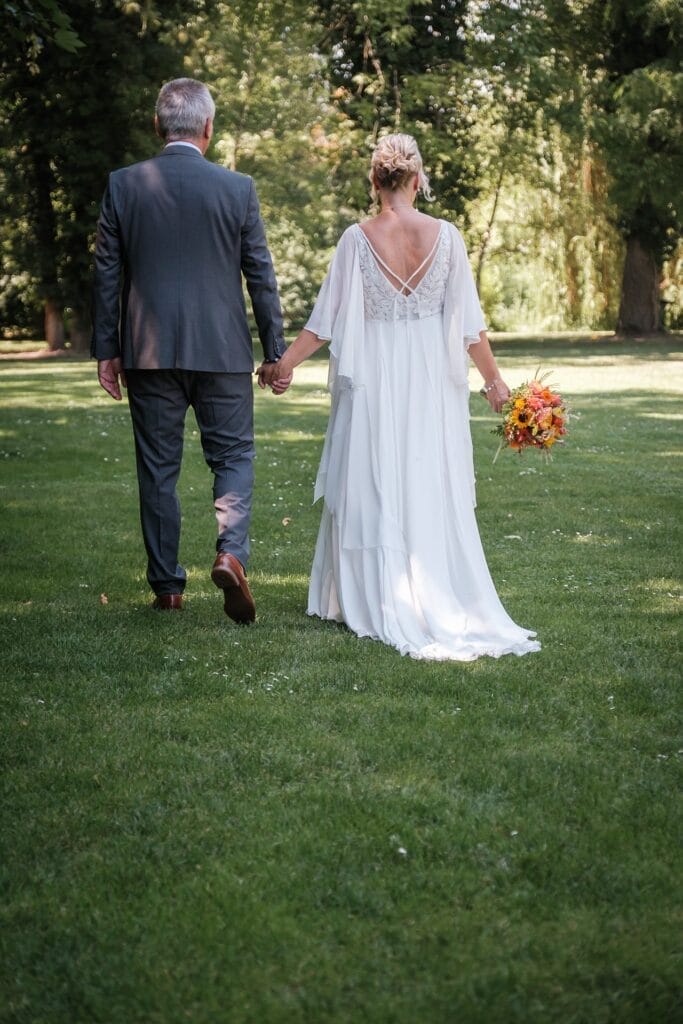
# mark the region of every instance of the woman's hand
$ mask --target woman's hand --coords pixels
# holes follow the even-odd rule
[[[291,372],[286,373],[280,370],[277,376],[270,383],[272,393],[276,395],[282,395],[289,387],[293,378],[293,373]]]
[[[510,390],[503,380],[496,377],[493,381],[486,383],[483,390],[486,398],[494,412],[500,413],[504,405],[510,397]]]
[[[479,342],[470,345],[468,352],[485,382],[481,392],[495,412],[499,413],[510,396],[510,390],[500,376],[498,368],[488,339],[487,333],[484,329],[479,335]]]

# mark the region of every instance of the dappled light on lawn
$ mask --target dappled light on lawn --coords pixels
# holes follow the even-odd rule
[[[450,1021],[472,988],[481,993],[472,1020],[508,1019],[497,1010],[520,1005],[515,1024],[558,1024],[573,1013],[591,1021],[604,1017],[608,989],[635,1021],[668,1020],[677,1002],[672,824],[679,813],[674,775],[680,771],[678,637],[683,590],[672,560],[680,545],[680,442],[681,360],[665,339],[660,346],[547,343],[542,357],[573,407],[572,433],[559,456],[547,466],[530,451],[493,462],[495,417],[476,393],[471,395],[479,525],[488,563],[504,604],[537,629],[544,646],[529,665],[485,658],[473,663],[421,663],[306,614],[308,579],[320,514],[311,497],[329,408],[323,359],[298,373],[290,396],[256,395],[257,457],[250,580],[258,621],[246,629],[228,621],[210,577],[215,527],[200,444],[190,417],[180,492],[184,515],[180,557],[189,568],[184,613],[170,617],[151,611],[144,577],[128,410],[107,404],[90,363],[0,364],[0,448],[23,453],[0,461],[3,581],[0,609],[3,654],[5,920],[16,941],[5,962],[4,985],[53,1024],[91,1017],[91,994],[107,994],[97,1013],[114,1024],[156,1018],[172,1024],[203,1005],[239,1024],[280,1019],[284,1004],[304,1019],[333,1019],[340,1006],[376,1019]],[[539,345],[499,345],[501,371],[510,384],[527,379],[539,364]],[[414,988],[416,955],[424,988]],[[485,1001],[493,984],[501,1001]]]

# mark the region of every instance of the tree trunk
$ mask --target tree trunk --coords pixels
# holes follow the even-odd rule
[[[660,277],[659,267],[653,251],[636,236],[631,236],[628,240],[622,282],[621,299],[617,327],[617,334],[636,335],[645,335],[662,331],[661,309],[659,289]]]
[[[64,325],[61,305],[53,299],[45,299],[45,314],[44,318],[45,334],[48,349],[53,350],[63,349],[65,346]]]
[[[481,281],[486,254],[494,223],[500,198],[505,171],[505,166],[503,161],[501,163],[494,193],[494,201],[490,216],[486,227],[482,234],[478,255],[476,277],[476,284],[477,292],[481,293]]]
[[[42,294],[46,296],[44,310],[45,335],[48,348],[52,350],[64,348],[63,302],[61,301],[57,270],[57,235],[56,218],[52,200],[54,180],[49,161],[45,155],[33,146],[28,153],[28,169],[31,188],[30,207],[30,221],[34,231],[38,266]]]
[[[92,333],[90,322],[87,313],[79,309],[74,309],[71,316],[69,326],[69,339],[73,350],[80,353],[85,353],[89,352]]]

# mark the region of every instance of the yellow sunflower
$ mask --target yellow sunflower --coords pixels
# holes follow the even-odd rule
[[[515,427],[523,428],[528,426],[533,416],[532,412],[524,408],[524,404],[522,401],[522,407],[518,408],[518,402],[515,402],[515,406],[510,415],[509,422]]]

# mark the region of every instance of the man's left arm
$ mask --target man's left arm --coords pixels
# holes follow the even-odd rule
[[[275,362],[284,354],[285,348],[282,312],[271,255],[268,248],[254,183],[250,179],[250,190],[246,215],[241,234],[241,268],[245,278],[266,362]]]
[[[91,355],[98,359],[112,359],[120,356],[119,318],[120,314],[120,283],[122,267],[122,251],[119,225],[113,201],[111,176],[102,201],[97,227],[95,254],[93,308],[93,331],[91,349]]]
[[[98,360],[98,378],[102,387],[116,400],[121,400],[120,384],[125,385],[125,377],[122,369],[119,330],[120,308],[120,283],[122,266],[120,232],[114,206],[110,179],[102,202],[96,237],[91,355]]]

